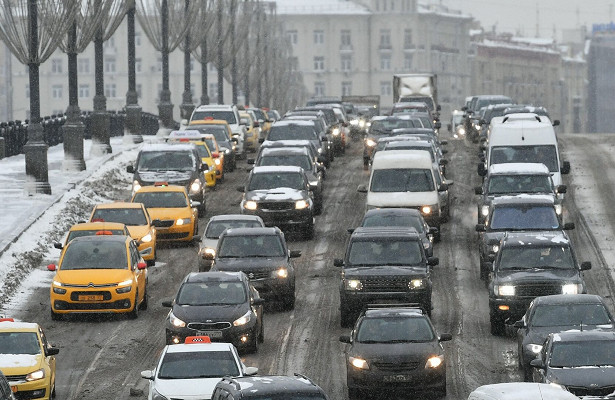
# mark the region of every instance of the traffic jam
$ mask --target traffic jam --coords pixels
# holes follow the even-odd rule
[[[606,398],[615,391],[615,321],[605,298],[590,291],[584,279],[593,267],[571,238],[576,226],[568,206],[566,177],[572,165],[562,158],[556,131],[558,124],[544,108],[518,104],[506,96],[469,96],[443,127],[434,74],[406,74],[393,76],[394,108],[380,114],[377,97],[354,102],[319,96],[282,115],[276,111],[232,105],[202,105],[165,138],[140,145],[136,158],[122,168],[130,187],[122,200],[97,204],[85,220],[72,226],[61,242],[54,243],[60,258],[46,267],[52,281],[39,305],[45,320],[25,322],[9,314],[0,319],[0,395],[12,399],[88,398],[96,382],[111,382],[96,398],[201,399],[336,399],[433,398],[468,399],[542,399]],[[463,267],[474,282],[473,298],[488,305],[488,313],[475,324],[488,332],[474,350],[463,349],[453,310],[463,308],[454,292],[464,290],[446,276]],[[463,351],[479,353],[487,341],[506,350],[509,379],[459,390]],[[104,333],[103,343],[87,351],[64,341],[59,332],[95,338],[97,329]],[[458,245],[471,255],[471,265],[448,265]],[[122,357],[104,359],[125,334],[131,337]],[[104,363],[115,364],[116,372],[85,379]],[[472,223],[471,235],[459,230],[461,215]],[[470,213],[459,207],[461,193],[471,198]],[[84,360],[85,369],[63,365],[67,358]],[[416,94],[411,87],[429,87]],[[471,180],[480,185],[454,184]]]

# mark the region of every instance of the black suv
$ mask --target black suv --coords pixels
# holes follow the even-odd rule
[[[244,193],[240,208],[242,214],[256,215],[262,218],[266,226],[276,226],[290,228],[298,228],[306,238],[312,239],[314,234],[314,207],[313,194],[311,190],[308,177],[302,168],[294,166],[275,166],[271,167],[254,167],[250,173],[246,185],[238,187],[239,191]]]
[[[310,379],[300,374],[295,374],[295,377],[287,376],[277,376],[237,377],[233,378],[229,377],[224,377],[221,381],[217,383],[212,395],[212,400],[235,400],[252,399],[256,400],[271,399],[298,400],[328,400],[328,397],[324,391]]]
[[[365,228],[361,227],[354,230],[350,238],[344,259],[334,259],[334,265],[342,268],[340,286],[340,310],[342,327],[348,327],[356,320],[356,316],[366,304],[384,301],[411,303],[419,303],[427,313],[431,313],[431,296],[432,292],[431,267],[438,264],[438,258],[426,256],[421,238],[414,228]]]
[[[284,235],[277,226],[272,228],[233,228],[225,230],[220,236],[213,261],[211,271],[243,271],[257,290],[266,298],[281,301],[284,309],[289,310],[294,308],[295,300],[295,271],[292,258],[300,257],[301,252],[288,250]]]
[[[362,312],[349,336],[340,336],[340,342],[351,344],[346,348],[347,383],[349,399],[366,397],[367,392],[388,390],[435,391],[440,398],[446,396],[446,363],[444,350],[440,342],[452,340],[451,334],[438,335],[428,316],[419,308],[406,307],[402,304],[396,305],[370,305]]]
[[[513,323],[524,315],[531,301],[540,296],[558,294],[577,294],[586,292],[585,284],[580,272],[591,269],[591,262],[584,262],[579,265],[568,236],[562,232],[552,232],[526,233],[507,233],[501,241],[500,248],[492,265],[489,287],[489,301],[491,332],[494,335],[504,334],[506,321]]]
[[[263,317],[263,306],[264,300],[260,298],[258,291],[252,286],[244,273],[229,273],[212,272],[208,273],[189,273],[181,284],[174,299],[163,301],[161,305],[172,308],[166,319],[165,327],[167,344],[184,343],[185,338],[191,336],[209,336],[212,341],[230,342],[239,349],[246,349],[253,352],[257,351],[259,342],[263,342],[264,338]]]
[[[138,154],[135,166],[131,165],[127,166],[127,172],[133,174],[132,195],[142,186],[151,186],[161,182],[173,185],[185,186],[191,199],[200,203],[199,210],[199,216],[205,215],[206,209],[206,184],[203,172],[210,168],[202,160],[194,144],[157,144],[145,145]]]

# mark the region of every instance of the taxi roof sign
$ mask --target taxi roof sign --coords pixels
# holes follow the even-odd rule
[[[209,336],[187,336],[184,342],[186,344],[192,344],[197,343],[201,344],[206,343],[211,343],[211,340]]]
[[[174,139],[191,139],[196,140],[201,139],[202,135],[202,133],[198,130],[193,130],[186,130],[180,131],[174,130],[176,131],[171,131],[168,137],[169,140]]]
[[[110,230],[101,230],[96,232],[96,235],[113,235],[113,232]]]
[[[163,181],[159,182],[155,182],[154,185],[155,186],[159,187],[162,186],[167,186],[169,185],[168,182],[164,182]]]
[[[0,318],[0,322],[15,322],[13,318],[10,318],[6,317],[8,318]]]

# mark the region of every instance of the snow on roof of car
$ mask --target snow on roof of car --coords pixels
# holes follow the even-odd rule
[[[147,144],[142,147],[141,151],[191,151],[194,149],[195,145],[191,143],[173,144],[163,144],[160,143],[156,144]]]
[[[301,167],[293,166],[257,166],[252,169],[253,174],[254,173],[262,173],[291,172],[303,172],[303,169]]]
[[[167,353],[199,352],[222,351],[231,351],[232,344],[229,343],[214,342],[210,343],[193,343],[185,344],[183,343],[179,344],[167,345]]]
[[[545,174],[549,174],[549,170],[544,164],[540,163],[503,163],[501,164],[494,164],[489,167],[489,174],[531,174],[536,173]]]

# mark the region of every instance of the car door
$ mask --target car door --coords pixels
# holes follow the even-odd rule
[[[251,305],[253,312],[257,315],[258,321],[258,327],[257,331],[260,332],[260,327],[262,326],[263,322],[263,306],[262,304],[256,305]],[[251,301],[255,300],[260,299],[260,295],[258,291],[256,290],[252,284],[249,284],[249,293]]]
[[[138,269],[137,265],[141,262],[145,262],[140,255],[137,247],[134,241],[131,241],[129,246],[130,256],[130,267],[134,275],[137,282],[137,287],[140,294],[144,296],[146,292],[146,269]]]
[[[542,349],[537,358],[543,361],[544,368],[533,368],[533,381],[540,383],[546,383],[546,376],[548,365],[549,356],[552,344],[550,336],[545,341]]]
[[[52,384],[55,380],[56,360],[54,355],[47,355],[46,350],[52,346],[48,342],[43,330],[39,326],[39,334],[43,347],[45,351],[45,363],[49,366],[51,375],[50,380]]]

